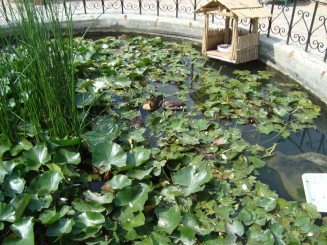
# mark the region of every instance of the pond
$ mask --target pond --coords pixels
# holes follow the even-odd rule
[[[321,116],[314,120],[315,128],[306,128],[301,131],[293,132],[286,138],[282,137],[279,133],[273,132],[268,135],[258,132],[252,124],[242,125],[238,125],[234,122],[228,122],[228,126],[237,127],[241,130],[243,138],[252,144],[258,144],[264,147],[268,148],[276,143],[275,151],[276,155],[269,159],[268,164],[262,168],[259,168],[257,178],[264,183],[268,184],[279,196],[288,200],[306,201],[302,180],[302,174],[307,173],[323,173],[327,172],[327,156],[327,140],[326,136],[327,130],[325,123],[327,115],[326,109],[323,103],[318,99],[311,97],[321,108]],[[259,61],[254,61],[243,64],[236,65],[220,61],[212,60],[207,64],[216,70],[220,70],[222,75],[230,77],[237,77],[232,73],[236,70],[247,70],[253,73],[260,71],[270,71],[273,75],[266,83],[274,84],[278,86],[279,83],[286,83],[293,84],[299,89],[295,81]],[[168,95],[168,99],[176,99],[172,94],[176,93],[179,89],[173,85],[158,88],[159,91]],[[197,103],[196,98],[189,96],[186,104],[190,107]],[[190,96],[194,91],[194,87],[190,86]],[[223,125],[227,122],[223,120],[219,122]],[[201,112],[196,118],[202,118]],[[322,166],[317,163],[323,161]],[[311,154],[303,154],[305,153],[313,153]],[[290,118],[285,120],[291,120]]]
[[[314,120],[315,128],[306,128],[292,132],[286,138],[281,136],[279,132],[271,132],[269,135],[258,132],[252,124],[239,125],[233,120],[219,120],[219,123],[228,127],[237,127],[242,133],[242,137],[251,144],[258,144],[266,148],[273,146],[277,156],[271,158],[265,167],[259,168],[257,178],[261,181],[269,185],[271,189],[277,192],[280,197],[290,200],[306,201],[301,176],[304,173],[327,172],[327,162],[321,166],[312,159],[316,158],[322,161],[327,161],[322,155],[327,155],[327,141],[326,137],[327,129],[324,122],[327,116],[327,112],[323,103],[316,98],[311,97],[321,108],[321,116]],[[268,71],[274,75],[264,82],[266,84],[273,84],[277,86],[280,84],[287,84],[302,90],[293,80],[274,69],[265,65],[259,61],[254,61],[236,65],[216,60],[208,60],[205,65],[216,71],[220,71],[221,75],[227,78],[236,78],[235,70],[248,71],[254,74],[260,71]],[[180,84],[166,82],[163,85],[161,80],[150,82],[156,89],[160,93],[164,94],[166,99],[171,100],[178,100],[179,94],[186,88],[184,100],[188,108],[195,107],[205,92],[201,91],[201,87],[194,81],[194,77],[198,73],[200,68],[195,68],[190,64],[190,75],[184,82],[183,89]],[[100,34],[87,37],[96,40],[103,38],[105,34]],[[194,118],[203,118],[203,112],[195,110]],[[142,115],[142,119],[146,120],[147,113],[139,107]],[[152,137],[151,146],[156,147],[157,139]],[[292,119],[286,115],[285,121],[292,121]],[[269,89],[263,86],[262,93]],[[124,36],[125,34],[121,35],[112,33],[113,36]],[[294,176],[291,180],[286,177],[290,175]],[[148,128],[145,137],[150,133]],[[314,153],[309,156],[303,153]],[[302,163],[302,167],[297,166]],[[184,62],[187,63],[187,57]],[[132,36],[135,34],[128,34]]]
[[[277,143],[275,150],[278,153],[276,157],[268,161],[268,166],[258,169],[258,180],[268,184],[272,190],[276,191],[280,197],[290,200],[306,201],[301,176],[305,173],[327,173],[327,167],[327,152],[327,127],[326,123],[327,112],[325,104],[313,96],[309,96],[321,109],[321,116],[314,120],[315,128],[307,128],[301,131],[294,133],[292,132],[289,137],[284,138],[276,133],[268,135],[253,132],[253,128],[250,124],[242,128],[243,136],[252,143],[257,143],[264,146],[268,146],[272,144]],[[254,72],[261,70],[268,70],[274,75],[268,82],[275,84],[288,82],[287,83],[295,84],[296,82],[274,69],[265,65],[259,61],[253,61],[246,64],[238,65],[237,68],[241,70],[245,69]],[[233,69],[237,66],[216,61],[214,66],[224,66],[223,73],[229,76],[233,76]],[[318,164],[320,160],[325,163],[322,166]],[[288,177],[293,176],[293,178]]]
[[[1,116],[15,120],[1,120],[0,175],[2,198],[0,205],[1,226],[5,233],[4,242],[17,241],[24,242],[36,239],[43,242],[123,244],[226,244],[243,244],[306,243],[325,242],[326,222],[311,204],[299,202],[288,202],[280,196],[293,201],[302,190],[289,191],[284,176],[299,176],[297,163],[317,171],[324,171],[310,161],[317,158],[323,163],[326,150],[324,136],[314,129],[314,119],[319,120],[320,110],[298,86],[279,74],[258,62],[237,66],[213,62],[204,58],[191,42],[171,42],[157,38],[119,36],[87,41],[82,38],[53,40],[39,43],[45,59],[35,59],[32,55],[39,55],[39,46],[22,43],[4,50],[1,69]],[[313,150],[305,145],[309,141],[314,144],[321,157],[299,154]],[[21,226],[29,229],[26,237],[12,236]],[[302,159],[288,158],[287,154],[299,155]],[[36,40],[29,34],[31,44]],[[279,170],[280,178],[273,178]],[[315,122],[319,127],[324,123]]]

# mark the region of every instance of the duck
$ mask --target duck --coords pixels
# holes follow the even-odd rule
[[[151,95],[150,99],[147,99],[143,105],[142,108],[147,111],[154,111],[158,109],[162,106],[163,101],[163,97],[162,95],[156,96]]]
[[[144,123],[141,116],[141,112],[139,111],[138,111],[135,117],[132,121],[130,125],[131,128],[139,128],[144,127]]]
[[[163,104],[164,109],[169,110],[181,110],[187,105],[183,102],[171,101],[165,100],[164,99]]]

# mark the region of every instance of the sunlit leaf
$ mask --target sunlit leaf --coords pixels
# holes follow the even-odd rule
[[[4,221],[13,222],[15,221],[15,211],[12,206],[2,202],[0,202],[0,221]]]
[[[48,153],[48,149],[44,146],[43,146],[39,145],[41,146],[36,146],[32,148],[25,153],[26,163],[29,169],[32,170],[36,170],[43,164],[47,163],[51,158],[50,154]]]
[[[192,245],[196,243],[195,232],[193,229],[187,226],[185,226],[181,224],[178,228],[178,233],[177,237],[178,241],[179,241],[186,245]]]
[[[177,171],[173,176],[173,183],[176,184],[181,185],[183,192],[185,197],[190,195],[190,194],[198,192],[203,190],[204,188],[204,184],[210,181],[211,179],[211,175],[208,171],[204,170],[199,170],[198,167],[194,166],[187,166]]]
[[[34,226],[33,217],[22,217],[21,219],[16,221],[15,223],[11,225],[11,230],[16,234],[12,237],[7,237],[4,239],[2,244],[7,245],[19,245],[34,244],[34,233],[33,228]]]
[[[40,175],[32,181],[29,187],[29,191],[40,194],[40,195],[53,192],[57,190],[60,183],[63,178],[63,176],[60,172],[52,171],[49,170]]]
[[[88,191],[84,192],[84,196],[89,200],[95,203],[100,204],[104,204],[111,203],[113,199],[113,194],[109,192],[109,193],[102,194],[91,192],[89,189]]]
[[[127,165],[139,166],[146,162],[148,159],[149,161],[151,151],[147,149],[146,150],[143,146],[141,147],[137,147],[133,149],[133,150],[128,153],[127,158]]]
[[[32,148],[33,147],[32,143],[25,139],[22,139],[21,141],[16,144],[18,145],[14,145],[16,146],[10,150],[11,155],[14,156],[18,155],[21,151],[25,150],[26,151]]]
[[[55,163],[60,163],[77,164],[81,162],[81,158],[80,153],[76,150],[69,149],[63,148],[59,148],[59,149],[55,151],[54,156],[53,155]]]
[[[55,223],[48,226],[46,233],[46,235],[51,237],[52,236],[56,237],[68,234],[72,231],[72,228],[75,223],[73,219],[63,218],[62,218],[55,222]]]
[[[116,175],[108,182],[111,188],[114,189],[122,189],[126,187],[131,185],[132,183],[132,182],[127,176],[123,175]]]
[[[242,236],[244,233],[244,228],[241,222],[237,220],[235,220],[231,223],[226,223],[226,230],[228,234],[233,234],[231,235],[237,234],[235,235]]]
[[[123,149],[118,144],[111,142],[104,142],[98,144],[93,148],[92,155],[92,160],[93,158],[92,164],[103,172],[110,170],[112,165],[119,167],[123,167],[126,166],[127,156],[127,155]]]
[[[86,211],[77,216],[76,223],[81,224],[85,227],[91,227],[100,225],[104,223],[105,222],[105,218],[104,217],[101,213],[90,211]]]
[[[160,207],[155,209],[156,214],[158,218],[158,223],[157,228],[158,230],[162,230],[170,234],[176,229],[179,224],[181,220],[181,215],[179,211],[180,210],[175,207],[170,207],[168,208]]]
[[[139,211],[143,210],[144,205],[146,201],[148,198],[148,194],[150,190],[150,187],[144,184],[138,184],[140,185],[135,185],[131,187],[126,187],[121,191],[117,193],[115,198],[114,201],[115,205],[120,206],[124,206],[131,212]]]

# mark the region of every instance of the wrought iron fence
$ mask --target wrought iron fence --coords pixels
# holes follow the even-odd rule
[[[305,49],[304,50],[320,57],[326,62],[327,58],[327,0],[314,1],[306,0],[302,1],[298,0],[274,0],[270,1],[262,0],[257,1],[267,8],[273,15],[273,19],[261,19],[259,26],[261,33],[265,33],[268,37],[275,36],[284,39],[287,45],[291,43],[299,45]],[[74,14],[78,15],[83,14],[128,14],[151,15],[184,19],[189,19],[202,21],[202,15],[193,13],[197,8],[211,0],[70,0],[55,0],[64,11],[68,6],[73,6]],[[251,28],[251,24],[250,20],[246,19],[240,21],[240,26]],[[218,17],[212,16],[212,22],[218,24],[223,23],[223,19]],[[2,7],[5,11],[5,0],[1,0]],[[0,21],[5,18],[4,16],[0,16]]]

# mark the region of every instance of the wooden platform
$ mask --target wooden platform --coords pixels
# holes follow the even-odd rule
[[[210,57],[211,58],[220,60],[233,63],[236,63],[236,60],[232,60],[230,57],[230,52],[220,52],[216,50],[218,49],[212,49],[214,50],[209,50],[206,52],[206,56]]]

